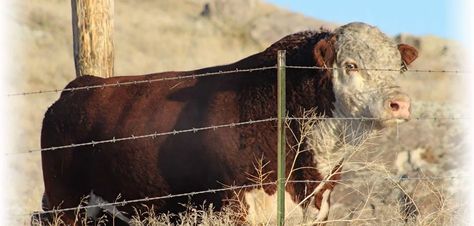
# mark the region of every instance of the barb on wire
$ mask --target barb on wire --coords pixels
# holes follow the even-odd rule
[[[246,125],[265,122],[274,121],[278,118],[266,118],[268,119],[255,120],[251,120],[243,122],[232,123],[212,126],[203,127],[186,129],[182,130],[176,130],[165,132],[156,132],[148,134],[142,135],[132,135],[128,137],[116,138],[114,137],[110,139],[105,140],[93,141],[82,143],[57,146],[31,150],[23,152],[16,152],[6,153],[6,155],[12,155],[39,152],[51,151],[55,150],[72,148],[86,146],[93,146],[108,143],[113,143],[132,140],[151,138],[155,138],[160,136],[175,135],[185,133],[195,133],[200,131],[209,130],[213,130],[223,128],[229,128],[237,126]]]
[[[75,211],[85,209],[100,207],[117,206],[123,206],[129,204],[138,203],[163,199],[167,199],[181,197],[193,196],[203,194],[212,193],[235,190],[242,189],[259,187],[271,185],[276,185],[276,180],[271,182],[260,183],[254,184],[249,184],[237,186],[228,186],[221,188],[204,190],[200,191],[191,192],[176,194],[171,194],[162,196],[139,198],[141,199],[126,200],[108,203],[101,203],[93,205],[81,206],[59,209],[49,210],[47,211],[35,212],[36,215],[71,211]],[[461,176],[451,176],[447,177],[385,177],[381,179],[400,180],[434,180],[453,179],[457,179]],[[331,180],[330,179],[316,180],[288,180],[287,183],[310,183],[333,182],[344,182],[354,181],[354,178],[347,179]],[[20,214],[23,215],[33,215],[30,213],[26,214]]]
[[[210,72],[198,74],[185,75],[183,76],[167,77],[141,80],[122,82],[98,84],[99,85],[83,86],[70,88],[58,89],[44,90],[27,92],[6,94],[8,97],[19,96],[24,96],[29,95],[50,93],[65,92],[71,92],[95,89],[100,89],[112,87],[119,87],[133,85],[154,83],[156,82],[177,80],[186,79],[195,79],[203,77],[219,75],[231,74],[236,73],[247,72],[262,71],[276,68],[276,66],[268,66],[266,67],[255,68],[247,69],[238,69],[226,71]]]
[[[468,71],[454,70],[441,70],[421,69],[410,69],[406,72],[425,73],[448,73],[459,74],[472,73]],[[333,67],[329,67],[309,66],[299,66],[293,65],[295,66],[286,66],[286,68],[291,69],[312,69],[316,70],[335,69],[340,69],[342,68]],[[358,70],[373,71],[387,71],[400,72],[400,69],[380,68],[358,68]]]

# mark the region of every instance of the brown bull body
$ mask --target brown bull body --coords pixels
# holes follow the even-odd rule
[[[112,203],[120,194],[122,199],[128,200],[215,189],[231,186],[254,184],[249,175],[256,175],[255,162],[257,158],[267,164],[264,170],[269,173],[264,182],[276,182],[277,163],[276,159],[277,131],[276,120],[233,127],[140,139],[42,152],[43,175],[48,208],[77,206],[81,198],[92,193]],[[191,79],[174,80],[62,93],[60,98],[47,110],[43,123],[41,142],[43,148],[148,134],[271,118],[276,117],[276,68],[262,71],[244,72]],[[79,77],[69,84],[67,88],[127,82],[231,70],[272,66],[276,64],[277,49],[287,50],[287,65],[316,66],[329,66],[334,63],[336,54],[331,38],[335,35],[330,32],[302,32],[288,36],[277,42],[264,51],[232,64],[184,72],[169,72],[139,76],[129,76],[106,78],[87,76]],[[318,115],[332,116],[336,99],[331,80],[331,70],[287,69],[287,109],[290,116],[301,117],[304,110],[315,109]],[[227,191],[144,202],[153,206],[157,212],[179,212],[184,210],[180,203],[211,204],[218,210],[237,198],[245,202],[245,192],[257,188],[247,188],[239,195],[233,191]],[[289,148],[286,162],[287,176],[291,167],[303,169],[291,173],[290,180],[322,180],[325,175],[318,171],[315,152],[308,151],[297,154]],[[300,203],[319,183],[287,183],[286,190],[293,202]],[[301,206],[312,206],[319,210],[324,191],[333,187],[334,183],[328,183],[315,194],[315,199],[307,199]],[[275,185],[263,186],[265,194],[273,195],[277,189]],[[296,144],[296,140],[292,133],[287,132],[288,147]],[[133,208],[141,204],[130,204],[118,209],[131,213]],[[299,129],[295,122],[291,122],[289,127],[298,137]],[[338,179],[340,174],[336,174],[330,179]]]

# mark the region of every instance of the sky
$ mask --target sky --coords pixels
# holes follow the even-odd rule
[[[323,1],[311,0],[264,0],[267,2],[272,3],[289,10],[301,13],[305,15],[330,22],[334,22],[341,25],[349,22],[358,21],[364,22],[376,26],[389,35],[395,35],[401,32],[417,35],[434,35],[455,40],[462,41],[458,31],[455,29],[459,15],[459,11],[462,7],[462,0],[358,0],[335,1],[327,0]]]

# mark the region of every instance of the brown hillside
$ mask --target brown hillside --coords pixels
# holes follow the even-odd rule
[[[299,15],[258,0],[231,1],[227,0],[184,0],[180,1],[166,0],[159,1],[147,0],[138,1],[128,0],[118,0],[114,2],[116,7],[115,44],[116,48],[115,71],[117,75],[141,74],[169,70],[184,70],[233,62],[261,50],[276,40],[290,33],[307,29],[334,28],[335,24]],[[72,49],[70,2],[58,0],[26,0],[16,2],[14,33],[16,44],[12,57],[16,63],[13,67],[15,76],[6,79],[10,87],[8,93],[62,88],[75,77]],[[453,157],[462,154],[463,144],[459,137],[463,134],[456,120],[420,121],[415,120],[402,126],[399,131],[391,130],[381,138],[382,144],[369,154],[358,157],[367,161],[378,161],[385,168],[384,175],[397,176],[400,172],[416,174],[412,169],[406,172],[405,164],[419,164],[418,168],[427,175],[459,175],[459,159]],[[456,108],[461,96],[454,87],[459,87],[459,75],[444,73],[408,73],[401,78],[401,82],[413,99],[413,114],[421,117],[462,115]],[[361,218],[378,218],[382,215],[397,212],[398,186],[382,181],[373,180],[374,184],[358,182],[350,183],[351,188],[342,188],[338,191],[341,195],[333,201],[334,205],[333,218],[353,219],[357,216]],[[8,156],[8,175],[15,179],[6,189],[9,199],[9,209],[13,215],[39,210],[43,189],[40,157],[39,153]],[[44,112],[59,97],[58,93],[10,97],[12,130],[10,135],[15,144],[14,149],[6,152],[20,152],[40,147],[39,136]],[[462,59],[461,46],[455,42],[430,36],[420,37],[403,34],[394,38],[415,46],[420,50],[420,57],[412,68],[442,70],[462,69],[458,59]],[[432,217],[431,213],[447,214],[437,224],[451,223],[448,212],[461,206],[450,198],[457,190],[443,182],[437,181],[426,187],[439,191],[449,208],[440,210],[437,205],[430,204],[431,193],[424,193],[417,188],[425,184],[402,184],[418,202],[422,217]],[[417,163],[407,163],[403,156],[421,148],[417,153],[433,160]],[[379,175],[365,168],[362,172],[348,175],[363,180],[362,176]],[[13,216],[14,224],[28,224],[29,216]],[[208,15],[200,15],[208,1],[210,10]],[[359,196],[368,192],[371,187],[374,196]],[[383,221],[376,221],[375,225],[384,225]],[[349,198],[340,200],[347,193]],[[395,159],[401,163],[396,164]]]

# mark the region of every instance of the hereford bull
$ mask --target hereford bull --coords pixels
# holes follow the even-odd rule
[[[256,160],[264,164],[263,183],[276,181],[277,164],[276,159],[277,132],[275,120],[234,127],[126,141],[42,152],[42,159],[47,209],[77,206],[83,196],[89,195],[92,203],[116,200],[117,196],[128,200],[222,188],[226,186],[255,184],[252,175],[257,175]],[[364,131],[375,131],[395,123],[408,120],[410,115],[410,100],[395,83],[395,79],[417,56],[417,51],[411,46],[395,43],[375,27],[361,23],[351,23],[330,31],[306,31],[286,36],[263,51],[232,64],[183,72],[168,72],[148,75],[105,78],[90,76],[79,77],[70,83],[67,88],[138,81],[231,70],[265,67],[276,65],[277,50],[287,50],[287,65],[317,66],[322,68],[315,70],[287,68],[286,93],[288,115],[300,118],[305,110],[314,109],[319,116],[339,118],[365,117],[376,119],[359,122]],[[60,98],[46,111],[42,127],[41,144],[44,148],[146,134],[276,117],[276,69],[194,78],[62,93]],[[305,180],[340,179],[341,164],[327,164],[327,153],[332,153],[342,159],[344,155],[338,155],[338,145],[341,138],[335,135],[342,124],[335,120],[324,120],[314,127],[314,136],[331,140],[330,145],[315,145],[314,150],[297,153],[290,147],[294,146],[300,133],[297,123],[290,122],[289,127],[296,136],[287,131],[287,174],[290,180]],[[258,187],[250,187],[237,191],[226,191],[145,202],[159,212],[179,212],[185,209],[180,203],[211,204],[217,211],[237,200],[244,204],[243,220],[255,224],[263,221],[277,210],[273,207],[258,209],[266,199],[268,205],[276,202],[276,187],[273,183]],[[325,220],[328,216],[330,192],[336,184],[332,181],[317,183],[307,182],[286,184],[286,208],[313,221]],[[140,204],[130,204],[117,209],[125,212],[119,216],[126,222],[133,207],[141,208]],[[75,218],[67,212],[63,219],[70,223]],[[368,68],[388,68],[392,71],[364,70]]]

